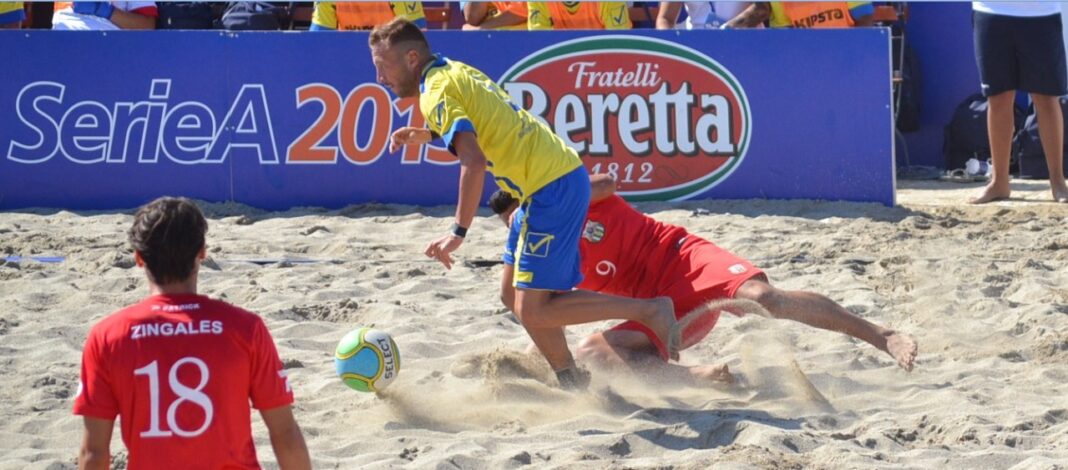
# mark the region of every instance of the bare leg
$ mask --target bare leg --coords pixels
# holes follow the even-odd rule
[[[657,333],[665,345],[673,345],[676,355],[679,334],[672,304],[669,298],[639,300],[582,291],[557,292],[512,288],[513,267],[506,265],[502,276],[501,297],[503,304],[514,312],[552,368],[557,371],[574,366],[573,358],[567,345],[563,330],[564,326],[612,319],[633,320],[644,324]]]
[[[862,340],[887,353],[895,359],[901,367],[908,371],[912,370],[917,352],[917,344],[911,336],[874,324],[849,312],[840,305],[825,296],[809,292],[780,290],[761,280],[749,280],[740,287],[735,297],[752,300],[761,304],[776,318],[793,320],[819,328],[843,333]]]
[[[670,299],[662,298],[644,300],[632,299],[584,291],[555,292],[516,288],[514,311],[528,331],[551,329],[571,325],[614,319],[638,321],[653,330],[666,345],[673,345],[672,351],[676,353],[679,343],[674,311]],[[555,371],[573,366],[569,350],[553,342],[545,345],[554,349],[543,349],[540,343],[539,348]]]
[[[637,331],[623,330],[609,330],[604,332],[593,334],[583,340],[576,350],[576,355],[582,360],[610,370],[626,369],[651,380],[664,381],[694,385],[701,385],[711,383],[733,383],[734,379],[726,364],[688,367],[670,363],[663,361],[656,348],[645,334]]]
[[[1046,159],[1053,200],[1057,202],[1068,203],[1068,188],[1065,184],[1063,162],[1064,156],[1063,152],[1064,130],[1063,116],[1058,97],[1032,93],[1030,95],[1036,109],[1039,128],[1039,134]]]
[[[980,204],[1005,199],[1010,196],[1009,173],[1011,145],[1014,130],[1014,121],[1013,104],[1016,92],[1012,90],[988,97],[988,111],[987,122],[993,170],[992,178],[981,194],[968,201],[973,204]]]

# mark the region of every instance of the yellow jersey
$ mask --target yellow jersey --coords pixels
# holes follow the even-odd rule
[[[0,2],[0,25],[11,23],[20,23],[26,19],[26,15],[24,9],[24,3],[20,1],[16,2]]]
[[[513,104],[508,94],[486,75],[471,66],[435,55],[435,59],[424,68],[420,90],[419,105],[429,129],[442,138],[454,154],[453,139],[457,132],[473,132],[499,187],[522,201],[545,186],[582,165],[579,155],[545,125],[528,112]]]
[[[368,30],[378,25],[386,23],[396,17],[402,17],[411,21],[421,28],[426,28],[427,24],[421,2],[415,1],[365,2],[349,2],[315,1],[311,29],[316,30]]]
[[[617,29],[632,29],[632,24],[629,17],[629,9],[626,2],[578,2],[574,1],[564,2],[528,2],[527,26],[529,30],[598,29],[612,30]]]

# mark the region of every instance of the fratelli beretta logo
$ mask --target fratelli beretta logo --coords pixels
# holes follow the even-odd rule
[[[668,41],[644,37],[612,35],[583,38],[560,43],[527,55],[502,75],[499,81],[515,102],[542,120],[580,154],[589,172],[613,174],[620,185],[620,193],[629,200],[683,200],[698,194],[722,182],[741,164],[750,142],[751,114],[745,92],[735,77],[715,60],[693,49]]]

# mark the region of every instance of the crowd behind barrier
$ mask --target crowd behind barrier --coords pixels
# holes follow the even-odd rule
[[[903,22],[908,8],[901,2],[536,2],[179,2],[123,1],[104,2],[79,1],[75,2],[0,2],[0,28],[62,29],[217,29],[240,30],[366,30],[397,16],[405,17],[429,29],[531,29],[632,29],[788,27],[808,28],[865,26]]]

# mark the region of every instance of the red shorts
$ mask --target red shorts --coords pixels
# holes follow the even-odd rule
[[[740,286],[747,281],[756,277],[767,279],[763,271],[753,266],[750,262],[731,253],[706,240],[691,235],[682,242],[677,260],[673,266],[668,266],[670,275],[664,277],[654,296],[669,296],[674,303],[676,318],[680,320],[700,306],[710,301],[725,298],[733,298]],[[702,340],[713,329],[721,312],[710,312],[691,324],[681,334],[681,348],[685,349]],[[669,358],[666,348],[651,330],[639,322],[628,321],[609,329],[637,331],[644,333],[658,350],[665,361]]]

